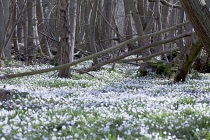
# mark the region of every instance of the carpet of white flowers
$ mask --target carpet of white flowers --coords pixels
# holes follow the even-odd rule
[[[73,71],[71,79],[57,78],[57,72],[51,72],[37,75],[6,80],[0,80],[0,89],[6,89],[13,92],[12,100],[5,105],[1,105],[0,112],[0,140],[66,140],[147,140],[184,139],[189,140],[210,139],[210,76],[207,74],[199,74],[195,75],[191,74],[186,82],[175,84],[170,79],[153,76],[141,77],[136,77],[138,67],[126,64],[116,65],[115,70],[111,71],[111,66],[107,66],[101,70],[96,72],[90,72],[94,77],[87,74],[81,75]],[[1,68],[0,75],[16,73],[50,67],[48,66],[37,66],[13,67],[9,67]],[[84,67],[86,63],[76,66],[76,68]]]

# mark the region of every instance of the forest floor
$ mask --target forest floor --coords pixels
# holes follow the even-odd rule
[[[73,71],[71,79],[57,78],[57,72],[51,72],[32,76],[0,81],[0,87],[12,91],[13,95],[12,99],[5,105],[0,108],[0,136],[1,140],[9,139],[18,140],[39,140],[37,139],[50,140],[64,139],[81,140],[135,140],[182,139],[191,139],[195,140],[200,139],[210,139],[210,74],[190,74],[186,82],[174,84],[171,79],[159,77],[153,74],[145,77],[136,77],[138,67],[125,64],[117,64],[115,70],[110,71],[111,65],[105,66],[102,70],[95,72],[89,72],[95,77],[85,74],[81,75]],[[50,67],[49,65],[34,65],[36,66],[12,67],[5,67],[0,70],[0,75],[16,73]],[[75,68],[87,67],[88,63],[78,64]]]

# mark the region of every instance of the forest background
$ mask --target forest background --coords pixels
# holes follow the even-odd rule
[[[53,0],[11,0],[5,1],[1,0],[0,16],[0,55],[1,67],[13,60],[22,61],[27,65],[32,65],[36,63],[49,63],[55,65],[56,67],[48,69],[12,75],[6,75],[1,78],[11,78],[41,73],[55,70],[59,70],[59,77],[70,77],[71,71],[71,66],[87,60],[92,59],[93,63],[91,67],[79,70],[79,73],[87,73],[87,72],[100,69],[104,65],[112,63],[114,68],[115,63],[127,63],[140,66],[139,72],[143,75],[147,73],[149,68],[153,71],[158,71],[158,66],[161,70],[161,75],[167,69],[175,66],[176,73],[174,77],[174,82],[184,81],[194,61],[195,61],[193,68],[200,72],[208,72],[209,66],[208,51],[209,53],[209,33],[208,31],[210,16],[208,8],[210,4],[210,1],[195,0],[188,2],[176,0],[63,0],[59,1]],[[123,59],[134,54],[137,57],[130,59]],[[191,23],[187,20],[190,19]]]

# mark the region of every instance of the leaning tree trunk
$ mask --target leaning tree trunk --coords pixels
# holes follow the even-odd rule
[[[203,44],[205,48],[209,55],[210,55],[210,23],[210,12],[204,0],[180,0],[185,10],[185,11],[189,18],[196,32],[196,33]]]
[[[189,42],[188,41],[189,48],[186,48],[185,53],[179,61],[179,65],[174,78],[174,82],[184,82],[189,71],[192,65],[192,64],[199,54],[200,53],[203,46],[203,45],[199,39],[198,39],[196,35],[192,35],[192,36]]]
[[[60,9],[60,34],[61,39],[60,42],[60,57],[61,55],[60,61],[60,65],[72,62],[73,60],[74,53],[75,39],[76,20],[76,10],[77,4],[76,0],[61,0],[60,3],[61,4]],[[59,72],[59,77],[66,78],[70,77],[70,68],[68,67],[64,69],[61,69]]]

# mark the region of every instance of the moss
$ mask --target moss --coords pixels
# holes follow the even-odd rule
[[[165,76],[163,77],[169,76],[174,72],[177,70],[169,65],[171,64],[167,63],[154,61],[149,61],[151,62],[146,62],[148,63],[146,67],[144,68],[146,69],[139,69],[139,70],[136,76],[139,77],[145,76],[149,74],[148,70],[149,70],[160,76]]]
[[[169,75],[169,71],[170,67],[167,65],[161,64],[157,66],[156,74],[158,74],[162,76],[168,76]]]
[[[171,62],[173,59],[179,55],[180,51],[177,51],[173,52],[167,55],[168,60]]]
[[[141,71],[137,73],[136,77],[142,77],[148,75],[148,71],[146,70],[141,70]]]

